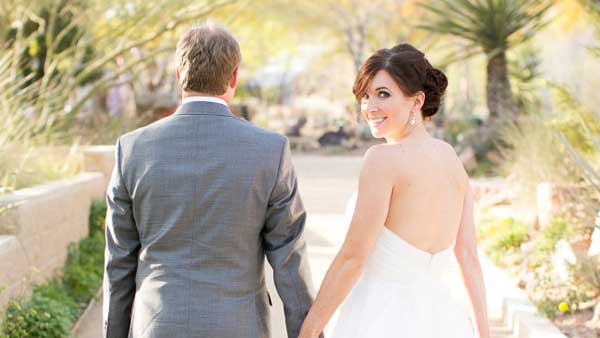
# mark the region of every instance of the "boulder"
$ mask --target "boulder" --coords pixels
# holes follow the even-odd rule
[[[342,145],[342,143],[350,138],[350,135],[345,131],[343,126],[340,126],[337,131],[331,131],[325,132],[322,136],[318,138],[318,142],[321,146],[336,145]]]

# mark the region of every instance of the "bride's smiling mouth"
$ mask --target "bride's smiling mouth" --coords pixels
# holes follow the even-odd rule
[[[373,118],[368,120],[368,124],[372,127],[378,127],[382,125],[387,119],[387,117],[382,117],[384,118],[375,119]]]

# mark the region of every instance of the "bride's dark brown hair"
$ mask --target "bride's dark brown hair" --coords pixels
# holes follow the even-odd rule
[[[433,67],[426,58],[424,54],[410,44],[400,44],[390,49],[382,49],[373,54],[361,67],[358,74],[353,87],[353,92],[358,102],[364,97],[373,78],[380,70],[384,70],[388,72],[406,96],[414,96],[418,91],[423,91],[425,95],[425,101],[421,109],[423,118],[431,117],[437,113],[439,109],[443,95],[448,84],[447,79],[443,72]]]

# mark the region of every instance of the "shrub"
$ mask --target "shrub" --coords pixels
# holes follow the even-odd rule
[[[571,229],[568,223],[561,218],[556,218],[551,220],[550,224],[542,230],[541,242],[542,248],[548,249],[550,251],[554,250],[557,242],[562,239],[566,239],[569,234],[571,233]]]
[[[487,219],[480,222],[477,230],[478,240],[486,253],[495,263],[501,266],[512,266],[520,264],[523,259],[519,253],[521,245],[529,239],[529,226],[512,218],[505,218],[503,219]]]
[[[525,207],[535,207],[535,198],[538,185],[543,182],[553,182],[559,184],[565,184],[578,183],[581,176],[575,165],[567,159],[567,155],[563,145],[557,140],[554,132],[548,127],[548,123],[544,116],[532,112],[528,115],[521,118],[518,123],[505,125],[500,132],[502,139],[499,149],[502,160],[499,164],[499,171],[510,177],[509,187],[519,198],[518,203]]]
[[[107,210],[106,202],[103,200],[98,200],[93,202],[90,209],[89,222],[89,236],[93,237],[94,234],[99,233],[104,234],[104,226],[105,218]]]
[[[2,326],[0,328],[0,338],[42,337],[49,338],[60,337],[64,338],[70,336],[73,323],[81,314],[87,304],[102,284],[104,244],[103,226],[106,210],[106,204],[102,201],[95,201],[91,206],[89,222],[90,232],[89,236],[69,246],[67,259],[64,267],[62,276],[57,276],[45,283],[33,287],[31,299],[17,299],[10,302],[5,312]]]
[[[69,315],[73,318],[77,318],[80,313],[80,307],[70,296],[69,291],[64,285],[58,278],[54,278],[49,281],[45,284],[39,285],[34,286],[32,293],[39,296],[55,302],[58,302],[67,307],[69,311]]]
[[[550,319],[554,319],[558,313],[563,312],[560,305],[564,303],[568,305],[570,311],[577,310],[581,303],[591,300],[586,294],[586,290],[578,285],[568,282],[559,282],[553,279],[546,273],[536,273],[536,284],[529,287],[528,293],[540,312]]]
[[[524,223],[516,221],[513,217],[506,218],[497,220],[489,220],[481,222],[481,226],[482,230],[481,235],[489,238],[484,239],[490,242],[492,247],[496,249],[502,249],[519,248],[523,242],[527,241],[529,234],[529,227]]]
[[[33,337],[58,338],[69,336],[75,318],[67,302],[51,298],[43,292],[33,292],[32,297],[28,301],[18,300],[10,302],[5,314],[2,329],[2,337],[10,338]]]
[[[68,251],[67,261],[63,269],[63,282],[71,297],[79,304],[85,304],[95,295],[102,282],[104,239],[100,234],[96,233],[93,237],[89,237],[82,240],[77,244],[71,244]]]

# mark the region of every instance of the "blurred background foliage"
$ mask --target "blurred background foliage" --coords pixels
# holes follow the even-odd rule
[[[574,181],[580,180],[581,158],[564,156],[572,153],[565,140],[594,168],[599,150],[589,135],[598,132],[597,114],[592,108],[600,103],[594,89],[600,85],[598,51],[598,2],[593,0],[522,0],[478,2],[466,0],[373,0],[368,5],[359,0],[279,1],[158,1],[151,4],[140,0],[28,0],[20,1],[0,0],[0,143],[2,178],[14,182],[20,162],[9,158],[8,149],[27,149],[48,145],[112,144],[118,135],[172,113],[177,108],[179,92],[174,77],[173,51],[179,34],[190,25],[211,18],[228,25],[241,44],[243,58],[236,104],[251,110],[255,124],[282,132],[301,119],[307,120],[304,134],[315,136],[344,126],[352,135],[370,139],[364,125],[352,123],[357,109],[350,89],[359,66],[373,51],[406,41],[425,51],[432,63],[447,72],[450,82],[441,112],[434,120],[438,136],[452,143],[460,154],[472,150],[476,165],[470,172],[481,175],[514,175],[521,186],[533,186],[543,180]]]
[[[358,0],[261,1],[231,0],[193,2],[160,0],[151,4],[140,0],[28,0],[20,1],[0,0],[0,143],[2,178],[15,176],[18,161],[8,160],[7,149],[27,149],[41,145],[112,144],[118,135],[172,113],[177,108],[179,92],[174,77],[173,53],[178,36],[190,25],[211,18],[228,25],[240,42],[243,58],[236,104],[251,110],[255,124],[282,132],[302,119],[307,121],[304,133],[315,137],[343,126],[353,135],[369,139],[368,127],[354,123],[357,107],[350,90],[359,65],[375,50],[408,41],[424,51],[432,63],[447,72],[450,82],[441,113],[433,120],[439,129],[436,135],[452,143],[459,153],[473,150],[476,166],[468,169],[475,175],[514,174],[533,186],[543,179],[573,180],[579,161],[560,160],[560,170],[556,164],[567,149],[554,131],[558,131],[589,161],[593,162],[598,150],[586,134],[597,132],[596,116],[583,107],[597,107],[600,99],[593,94],[600,81],[594,74],[600,71],[598,57],[598,2],[593,0],[522,0],[477,2],[466,0],[373,0],[368,5]],[[539,170],[520,169],[530,156],[540,157]]]

